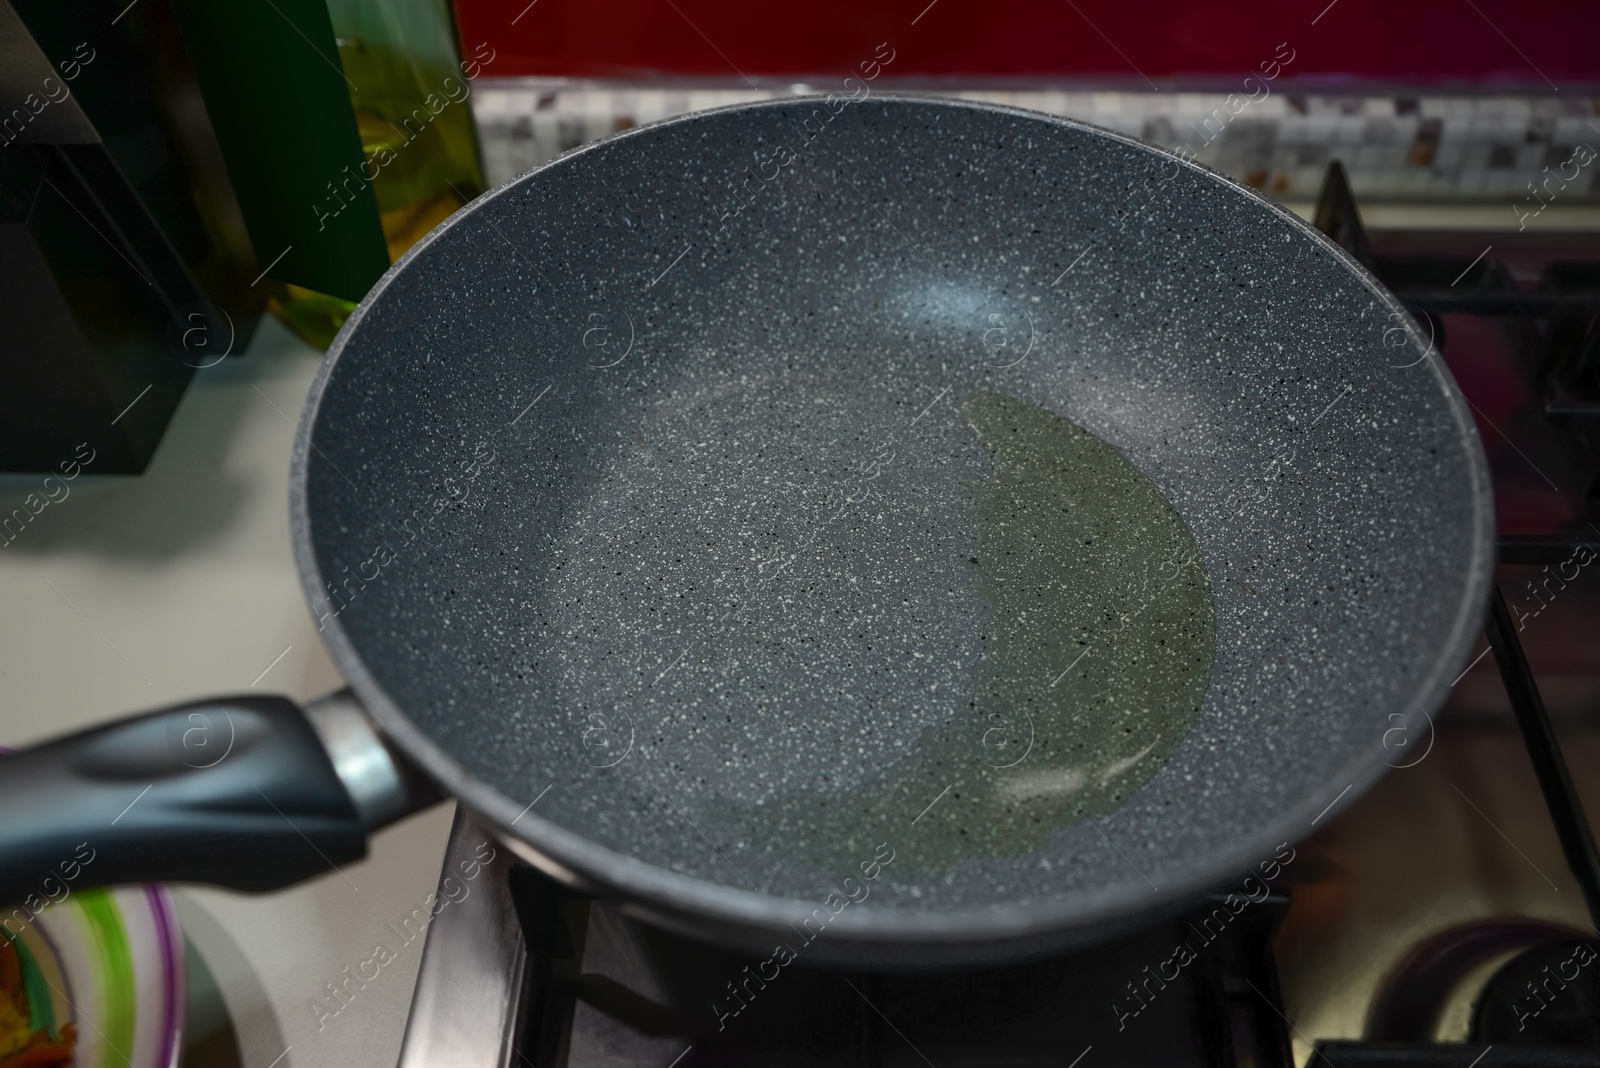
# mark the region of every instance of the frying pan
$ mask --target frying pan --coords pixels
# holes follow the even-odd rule
[[[811,960],[913,965],[1011,957],[1097,936],[1250,870],[1278,869],[1314,823],[1398,763],[1396,730],[1418,740],[1470,649],[1490,576],[1491,502],[1479,441],[1449,375],[1402,307],[1347,255],[1291,214],[1207,169],[1114,133],[1004,107],[876,95],[743,105],[664,122],[582,148],[487,195],[440,226],[390,270],[346,323],[310,392],[294,461],[291,508],[296,558],[314,616],[352,691],[300,711],[283,699],[219,698],[77,735],[8,759],[0,794],[6,862],[0,899],[29,896],[83,840],[98,850],[77,884],[163,877],[264,890],[362,854],[366,832],[447,791],[524,860],[585,891],[619,898],[654,923],[760,953],[798,940]],[[1184,648],[1181,664],[1153,646],[1116,651],[1131,633]]]

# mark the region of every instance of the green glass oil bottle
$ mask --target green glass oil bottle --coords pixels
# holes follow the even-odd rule
[[[482,169],[471,109],[472,83],[495,54],[484,45],[463,61],[446,0],[328,0],[328,11],[360,138],[362,159],[358,167],[345,166],[325,184],[326,198],[316,210],[334,218],[365,185],[375,198],[389,260],[393,262],[436,225],[483,191]],[[350,300],[283,283],[272,300],[273,311],[303,339],[324,350],[355,305]]]

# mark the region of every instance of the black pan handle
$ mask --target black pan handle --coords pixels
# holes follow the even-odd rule
[[[248,695],[205,700],[156,711],[76,733],[0,759],[0,903],[17,903],[30,913],[78,889],[133,882],[186,880],[257,892],[280,888],[366,855],[367,833],[438,799],[438,793],[385,745],[347,690],[301,708],[285,697]]]

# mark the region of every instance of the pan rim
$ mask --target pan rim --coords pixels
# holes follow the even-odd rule
[[[690,913],[711,921],[777,929],[804,920],[820,902],[753,891],[677,873],[616,851],[534,814],[472,772],[418,727],[373,676],[336,616],[322,634],[333,660],[380,729],[495,836],[554,867],[562,877]],[[1159,890],[1136,877],[1032,901],[948,908],[889,908],[865,905],[834,915],[827,928],[831,939],[878,943],[977,942],[1082,928],[1158,909],[1246,873],[1257,860],[1270,857],[1278,839],[1302,842],[1318,821],[1351,805],[1390,769],[1377,742],[1370,751],[1322,781],[1350,784],[1283,810],[1234,842],[1166,870]],[[1460,389],[1431,344],[1422,358],[1455,421],[1470,473],[1473,513],[1469,564],[1452,624],[1430,674],[1413,691],[1402,714],[1427,716],[1441,705],[1473,646],[1492,579],[1494,528],[1492,489],[1481,441]],[[293,552],[309,611],[325,583],[313,548],[307,489],[309,458],[322,399],[350,337],[396,277],[448,231],[478,213],[461,209],[429,232],[388,269],[347,318],[317,372],[303,408],[291,462],[290,505]],[[1116,131],[1015,106],[888,91],[862,100],[995,113],[1104,137],[1190,169],[1252,201],[1328,251],[1389,311],[1408,317],[1404,307],[1360,262],[1300,217],[1250,187],[1193,160]],[[804,94],[697,111],[632,128],[574,148],[482,194],[472,204],[490,201],[555,166],[619,140],[727,114],[793,107],[825,96]]]

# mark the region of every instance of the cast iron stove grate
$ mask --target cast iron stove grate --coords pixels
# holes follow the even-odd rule
[[[1271,945],[1289,895],[1276,889],[1225,925],[1215,920],[1225,887],[1191,911],[1072,954],[1018,965],[952,974],[874,974],[788,966],[770,983],[751,973],[753,961],[634,922],[614,905],[575,895],[500,851],[474,895],[441,912],[430,930],[401,1061],[402,1068],[447,1064],[541,1068],[705,1068],[932,1065],[938,1068],[1103,1068],[1118,1065],[1290,1068],[1294,1059]],[[1330,165],[1314,221],[1396,292],[1442,349],[1446,313],[1509,319],[1519,350],[1543,388],[1543,413],[1584,486],[1581,503],[1592,516],[1600,488],[1600,263],[1551,263],[1536,291],[1518,290],[1507,268],[1489,256],[1375,256],[1339,162]],[[1380,992],[1363,1042],[1318,1042],[1311,1063],[1345,1068],[1395,1066],[1600,1067],[1600,990],[1582,990],[1526,1039],[1557,1044],[1525,1045],[1495,1016],[1494,991],[1484,996],[1472,1043],[1430,1043],[1444,995],[1467,955],[1491,946],[1534,946],[1519,961],[1534,970],[1572,947],[1530,923],[1484,934],[1480,945],[1412,956],[1414,971]],[[1600,857],[1506,602],[1497,585],[1484,628],[1563,851],[1594,918],[1600,918]],[[1556,564],[1600,540],[1584,534],[1501,536],[1501,564]],[[482,832],[458,814],[445,873],[490,847]],[[1197,947],[1194,960],[1170,981],[1152,972],[1180,941]],[[1513,965],[1501,973],[1511,983],[1524,979]]]

